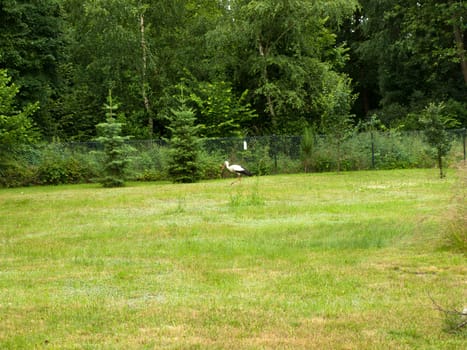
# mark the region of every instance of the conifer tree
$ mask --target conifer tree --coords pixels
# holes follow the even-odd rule
[[[99,137],[96,139],[103,144],[105,156],[104,167],[104,172],[105,176],[101,179],[101,182],[104,187],[120,187],[125,185],[125,168],[129,162],[127,155],[129,151],[129,147],[125,145],[125,141],[131,137],[129,136],[121,136],[123,123],[117,122],[114,116],[114,112],[118,109],[119,105],[114,103],[112,100],[111,90],[109,90],[109,94],[107,98],[108,103],[103,106],[107,110],[106,114],[107,118],[105,122],[97,125],[97,130]]]
[[[191,183],[200,180],[200,171],[198,163],[199,143],[198,131],[199,127],[195,125],[195,118],[194,111],[185,105],[183,99],[181,105],[178,109],[171,109],[173,117],[169,129],[172,134],[170,140],[170,148],[171,148],[168,172],[173,182],[182,183]]]

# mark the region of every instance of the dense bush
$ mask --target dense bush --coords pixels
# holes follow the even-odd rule
[[[139,181],[156,181],[168,179],[167,167],[168,161],[168,148],[163,144],[150,141],[142,141],[140,142],[131,142],[132,146],[136,149],[135,155],[133,157],[132,161],[129,165],[128,170],[130,178]]]
[[[29,165],[22,164],[15,161],[7,164],[7,166],[0,167],[0,187],[19,187],[32,185],[37,183],[36,178],[36,173],[35,168]]]
[[[407,137],[407,134],[401,134],[397,132],[391,132],[387,133],[378,133],[374,135],[375,159],[375,169],[398,169],[420,167],[426,167],[431,166],[431,162],[427,153],[429,148],[424,144],[420,135],[413,133],[411,137]]]
[[[221,163],[222,156],[214,153],[210,154],[202,150],[198,155],[198,159],[200,171],[201,178],[206,179],[215,179],[221,176]]]
[[[26,154],[27,154],[26,150],[32,150],[33,148],[25,146],[18,146],[14,147],[11,145],[0,145],[0,187],[13,187],[26,186],[35,184],[35,176],[34,157],[27,157]],[[8,157],[1,157],[1,155],[5,155],[6,153]]]
[[[92,154],[86,156],[82,153],[73,151],[62,144],[53,143],[45,146],[41,149],[41,157],[36,164],[36,180],[38,184],[50,184],[54,185],[63,184],[71,184],[76,183],[89,182],[99,174],[97,169],[98,163]]]

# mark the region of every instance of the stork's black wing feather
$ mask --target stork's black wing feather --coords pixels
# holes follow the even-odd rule
[[[240,174],[248,176],[252,176],[253,174],[249,171],[247,169],[243,169],[243,170],[239,172]]]

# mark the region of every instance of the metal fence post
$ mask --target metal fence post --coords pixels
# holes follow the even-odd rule
[[[467,132],[467,128],[464,128],[463,131],[463,149],[464,165],[466,162],[466,140]]]
[[[374,138],[373,131],[370,132],[371,138],[371,151],[372,155],[371,159],[372,169],[375,169],[375,151]]]
[[[278,148],[277,141],[277,136],[274,134],[273,134],[271,139],[272,141],[272,150],[274,162],[274,173],[277,173],[278,168],[277,161],[277,151],[278,153],[277,146]]]

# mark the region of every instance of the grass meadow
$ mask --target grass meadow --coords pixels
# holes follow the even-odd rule
[[[446,179],[440,179],[436,170],[419,169],[253,177],[231,186],[231,179],[219,179],[192,184],[150,183],[128,183],[125,188],[106,189],[93,184],[0,189],[0,349],[435,349],[463,349],[467,342],[466,332],[452,334],[445,331],[445,316],[434,307],[432,299],[446,308],[461,309],[467,306],[467,272],[465,252],[446,249],[444,238],[458,176],[452,169]]]

